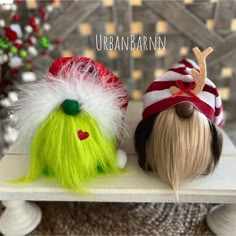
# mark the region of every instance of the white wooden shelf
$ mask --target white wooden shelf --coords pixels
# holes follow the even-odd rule
[[[163,183],[155,176],[149,173],[143,172],[138,166],[132,140],[133,133],[136,126],[141,117],[141,103],[131,103],[128,109],[128,113],[126,118],[130,131],[130,140],[121,145],[127,151],[128,155],[127,173],[122,175],[116,176],[102,177],[88,183],[88,194],[82,194],[74,193],[60,186],[56,180],[43,177],[38,180],[26,185],[11,184],[6,181],[25,176],[29,162],[27,157],[23,154],[18,152],[16,147],[13,147],[8,153],[0,162],[0,200],[7,201],[23,201],[27,200],[34,201],[89,201],[118,202],[176,202],[176,195],[167,185]],[[219,164],[213,174],[199,178],[182,186],[178,193],[179,197],[179,201],[184,202],[230,203],[236,203],[236,149],[224,132],[224,138],[223,153]],[[0,231],[1,229],[1,220],[0,222]]]
[[[34,182],[25,185],[13,184],[8,184],[7,181],[24,176],[27,170],[28,162],[24,155],[8,155],[2,162],[0,166],[0,200],[26,200],[49,201],[92,201],[115,202],[176,202],[176,194],[166,185],[160,181],[154,176],[148,173],[145,173],[138,167],[136,157],[129,155],[128,165],[127,166],[128,172],[119,176],[102,177],[92,181],[88,185],[89,194],[84,194],[72,193],[67,189],[60,187],[56,180],[50,179],[44,177]],[[206,177],[199,178],[183,186],[179,191],[179,200],[183,202],[199,202],[222,203],[236,203],[236,160],[235,156],[224,156],[213,174]]]

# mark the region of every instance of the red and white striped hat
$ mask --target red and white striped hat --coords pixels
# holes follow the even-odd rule
[[[223,109],[222,102],[216,87],[214,83],[206,77],[206,70],[205,59],[204,57],[204,61],[199,60],[198,56],[196,54],[200,67],[192,60],[188,59],[185,59],[181,61],[176,65],[161,76],[153,81],[146,91],[144,97],[144,102],[143,119],[157,113],[161,112],[182,102],[189,102],[198,110],[218,126],[221,128],[224,122]],[[201,75],[201,71],[205,72],[202,87],[196,94],[193,90],[199,85],[194,82],[199,80],[194,79],[194,74]],[[205,53],[205,57],[209,54],[213,49],[209,48],[202,53],[196,47],[193,53],[200,55]],[[173,91],[173,85],[175,89],[175,94]]]

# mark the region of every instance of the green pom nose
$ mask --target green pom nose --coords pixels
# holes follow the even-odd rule
[[[70,115],[76,115],[80,110],[80,103],[79,105],[78,101],[74,100],[66,99],[62,104],[63,111],[67,114]]]

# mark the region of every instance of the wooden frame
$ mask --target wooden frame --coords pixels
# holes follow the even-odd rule
[[[222,87],[222,94],[225,89],[229,90],[230,97],[225,92],[226,103],[233,104],[236,100],[236,96],[232,89],[235,87],[235,66],[236,61],[235,34],[231,29],[232,20],[236,18],[235,13],[236,5],[235,1],[221,1],[213,3],[208,0],[201,2],[194,1],[190,4],[185,4],[181,1],[161,1],[143,0],[136,5],[136,1],[124,1],[114,0],[105,5],[106,1],[98,0],[99,1],[90,0],[85,2],[80,0],[66,5],[65,11],[57,17],[52,19],[52,29],[51,33],[53,36],[65,40],[64,49],[68,49],[72,54],[89,56],[93,57],[118,74],[128,89],[131,99],[141,99],[143,93],[154,77],[170,67],[183,57],[193,57],[191,48],[197,46],[204,49],[210,46],[214,47],[214,53],[210,55],[207,61],[209,76],[218,87]],[[156,51],[143,51],[138,57],[134,57],[132,51],[120,51],[115,53],[104,51],[96,51],[94,42],[96,34],[119,36],[126,36],[132,34],[131,26],[134,22],[141,24],[142,32],[135,34],[142,35],[153,36],[157,34],[167,37],[167,47],[165,52],[161,57]],[[84,23],[91,28],[90,33],[85,35],[81,34],[79,26]],[[159,33],[156,26],[159,22],[165,22],[167,26],[167,30]],[[223,67],[229,67],[232,71],[231,75],[221,76]],[[106,32],[106,25],[111,23],[115,25],[114,32]],[[40,66],[42,61],[36,59],[35,63],[41,72],[45,66]],[[133,77],[134,72],[138,70],[141,75],[138,79]],[[234,117],[236,112],[229,106],[226,107]],[[58,57],[62,52],[54,51],[53,56]],[[212,27],[208,27],[207,21],[212,21]],[[186,52],[181,51],[182,47],[187,49]]]

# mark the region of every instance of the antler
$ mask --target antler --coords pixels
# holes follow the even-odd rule
[[[196,69],[192,69],[192,75],[195,81],[196,85],[194,89],[191,91],[196,95],[197,95],[203,90],[207,76],[206,59],[206,57],[214,50],[210,47],[209,47],[205,50],[202,52],[201,53],[198,47],[193,48],[193,50],[196,57],[200,68],[200,72],[199,73]]]
[[[193,48],[193,50],[196,57],[200,68],[200,72],[199,73],[196,69],[192,69],[192,75],[195,81],[196,86],[195,87],[191,92],[192,93],[196,95],[197,95],[203,90],[207,76],[206,61],[206,57],[214,50],[210,47],[209,47],[205,50],[202,52],[200,51],[198,47]],[[173,86],[170,88],[170,92],[173,94],[175,94],[179,92],[181,90],[175,86]]]

